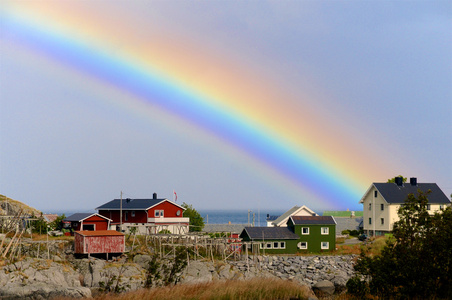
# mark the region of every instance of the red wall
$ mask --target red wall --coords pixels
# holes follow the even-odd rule
[[[124,252],[125,242],[125,237],[116,235],[112,236],[83,236],[79,234],[75,234],[75,253],[85,254],[102,253],[120,253]]]
[[[95,230],[107,230],[108,228],[108,220],[105,219],[98,216],[92,216],[87,219],[86,218],[83,222],[84,225],[91,224],[91,225],[94,224],[95,226]],[[72,228],[76,231],[78,231],[82,230],[81,225],[83,223],[79,222],[78,221],[76,228]],[[74,223],[76,222],[71,222]]]
[[[169,202],[165,201],[166,202],[161,203],[154,207],[148,210],[148,214],[149,218],[155,218],[155,210],[164,210],[164,216],[165,218],[170,217],[182,217],[183,211],[184,210],[175,205]],[[180,210],[180,214],[181,215],[177,216],[177,211]]]

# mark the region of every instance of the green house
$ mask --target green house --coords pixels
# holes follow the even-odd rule
[[[286,227],[245,227],[240,235],[240,237],[244,243],[245,250],[246,250],[253,254],[293,254],[297,252],[297,243],[299,239],[299,236]]]
[[[335,232],[336,222],[332,216],[291,216],[287,222],[287,227],[245,227],[240,235],[240,237],[244,243],[245,249],[254,254],[295,254],[298,252],[319,252],[335,250],[336,244],[336,236]]]
[[[293,216],[288,219],[287,227],[293,232],[299,236],[299,239],[297,243],[297,250],[300,252],[318,252],[335,250],[336,244],[336,237],[335,232],[336,222],[333,216]]]

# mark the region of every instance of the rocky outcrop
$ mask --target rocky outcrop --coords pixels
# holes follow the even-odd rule
[[[83,286],[88,287],[94,290],[107,291],[113,291],[117,292],[135,290],[142,288],[144,286],[146,278],[146,271],[138,265],[134,263],[127,263],[124,258],[121,260],[113,262],[108,262],[104,260],[96,259],[85,259],[75,260],[74,264],[80,276]]]
[[[354,275],[353,264],[354,256],[259,256],[244,258],[239,261],[221,262],[201,261],[190,261],[184,269],[174,268],[175,262],[174,258],[158,259],[149,255],[136,255],[131,262],[125,256],[113,262],[95,258],[75,259],[63,262],[49,260],[29,258],[16,263],[7,265],[0,269],[0,299],[49,299],[57,297],[90,297],[92,293],[107,291],[114,291],[118,292],[136,290],[146,286],[150,287],[168,284],[188,284],[209,282],[217,280],[245,280],[257,277],[277,278],[294,281],[325,294],[339,293],[344,290],[347,280]]]
[[[3,286],[0,290],[0,299],[48,299],[58,297],[71,297],[76,298],[91,297],[91,292],[89,288],[83,287],[80,281],[79,274],[73,269],[71,265],[58,263],[48,260],[29,258],[6,266],[0,269],[0,286]]]
[[[40,211],[21,202],[16,200],[14,200],[3,195],[0,195],[0,215],[10,215],[14,216],[19,214],[31,216],[32,215],[38,216],[42,213]]]
[[[346,281],[354,275],[353,262],[355,256],[350,255],[346,256],[265,256],[249,257],[248,260],[234,261],[227,263],[216,263],[195,261],[190,263],[181,275],[180,283],[193,283],[208,282],[214,280],[237,280],[248,279],[256,277],[274,277],[283,279],[296,281],[303,285],[311,287],[322,287],[322,292],[327,293],[336,291],[339,292],[345,290]],[[323,288],[327,286],[331,289]]]

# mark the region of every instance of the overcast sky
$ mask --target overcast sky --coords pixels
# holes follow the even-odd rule
[[[295,205],[305,205],[317,211],[332,209],[362,209],[358,202],[372,182],[382,182],[399,174],[409,177],[417,177],[419,182],[436,182],[448,197],[452,192],[452,6],[451,1],[108,1],[20,2],[1,1],[0,26],[0,193],[44,211],[88,211],[123,194],[129,198],[150,198],[154,192],[172,201],[175,190],[180,202],[188,202],[198,209],[286,210]],[[137,79],[124,72],[120,83],[112,84],[101,74],[94,75],[96,60],[89,50],[76,52],[71,58],[59,54],[72,51],[73,42],[112,58],[116,72],[133,61],[147,70],[153,69],[164,78],[177,83],[172,87],[187,86],[194,92],[222,98],[223,104],[246,111],[239,120],[258,120],[260,125],[275,133],[271,135],[274,144],[280,144],[279,135],[289,135],[292,142],[302,144],[298,157],[315,157],[312,170],[336,175],[315,177],[327,190],[334,184],[344,184],[344,190],[355,189],[346,200],[317,198],[319,187],[312,185],[308,174],[299,182],[272,163],[240,144],[226,138],[197,119],[198,113],[176,112],[125,87],[127,82],[134,84]],[[56,39],[54,33],[63,36],[61,53],[52,48]],[[93,63],[79,66],[82,53]],[[231,127],[241,125],[231,118]]]

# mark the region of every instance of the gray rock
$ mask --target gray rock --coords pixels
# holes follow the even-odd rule
[[[191,261],[190,263],[182,273],[180,282],[183,283],[200,283],[209,282],[213,280],[211,269],[212,271],[212,267],[205,263],[198,261]]]
[[[133,262],[137,264],[142,268],[144,269],[148,269],[149,265],[149,263],[152,259],[153,258],[149,255],[137,255],[133,258]]]
[[[329,295],[333,295],[335,290],[335,288],[334,284],[330,281],[326,280],[322,280],[314,284],[312,288],[315,292],[318,291],[322,292],[321,293]]]

